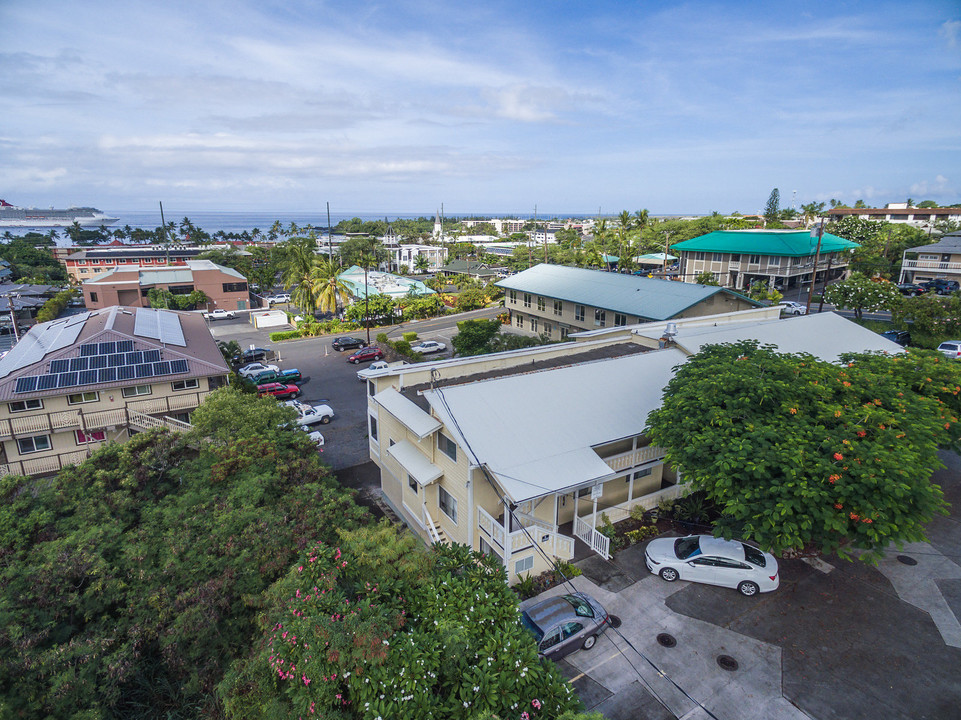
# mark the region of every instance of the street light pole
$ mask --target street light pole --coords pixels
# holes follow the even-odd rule
[[[805,313],[806,315],[810,313],[810,308],[813,297],[813,293],[819,261],[824,225],[824,220],[821,218],[817,231],[817,241],[816,252],[812,272],[811,284],[809,290]],[[823,290],[822,295],[823,298]]]

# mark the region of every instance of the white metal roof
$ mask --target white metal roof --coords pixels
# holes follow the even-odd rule
[[[878,334],[833,312],[826,312],[778,319],[689,327],[678,323],[678,332],[675,343],[690,354],[698,353],[704,345],[732,343],[747,339],[757,340],[762,344],[774,344],[783,353],[808,353],[826,362],[837,362],[842,353],[882,351],[894,354],[904,352],[902,347]],[[659,338],[664,332],[663,326],[651,324],[634,330],[637,334],[653,339]]]
[[[425,391],[424,396],[460,446],[468,452],[472,464],[487,466],[514,503],[611,477],[615,474],[591,447],[642,433],[649,412],[660,405],[663,391],[678,364],[684,363],[685,355],[675,348]]]
[[[388,452],[411,476],[420,486],[426,486],[438,479],[443,473],[442,469],[430,462],[413,444],[406,440],[401,440],[388,448]]]
[[[436,419],[391,387],[389,387],[378,393],[373,399],[388,412],[393,415],[421,439],[434,432],[441,427],[441,423]]]

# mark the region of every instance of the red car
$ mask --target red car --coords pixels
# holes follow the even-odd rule
[[[257,386],[258,397],[271,396],[282,399],[293,398],[301,395],[301,390],[295,385],[288,385],[280,383],[268,383]]]
[[[348,362],[355,364],[362,362],[373,361],[382,359],[384,356],[384,352],[375,346],[362,348],[348,357]]]

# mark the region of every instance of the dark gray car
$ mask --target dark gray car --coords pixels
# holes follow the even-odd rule
[[[594,646],[597,636],[605,632],[611,622],[611,618],[598,601],[583,592],[550,598],[521,612],[522,623],[534,636],[538,644],[538,650],[541,657],[557,660],[580,648],[589,649]]]

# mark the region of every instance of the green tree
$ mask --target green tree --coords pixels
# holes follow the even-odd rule
[[[350,293],[348,287],[339,277],[341,270],[337,262],[330,258],[319,258],[316,262],[312,272],[311,279],[316,297],[317,307],[324,312],[336,313],[341,305],[346,306],[350,301]]]
[[[933,293],[927,293],[913,298],[903,298],[892,310],[892,321],[902,329],[911,329],[912,344],[933,348],[945,340],[957,339],[961,334],[961,294],[956,293],[946,296],[939,296]]]
[[[766,224],[774,223],[778,222],[780,215],[780,197],[778,188],[774,188],[770,194],[765,207],[764,216]]]
[[[938,448],[959,446],[957,387],[961,386],[961,364],[952,365],[931,351],[911,351],[901,356],[861,355],[845,358],[846,365],[826,363],[807,355],[780,354],[751,340],[733,344],[710,346],[688,359],[667,385],[662,406],[648,417],[650,440],[666,449],[668,462],[681,468],[694,490],[702,490],[721,512],[714,534],[748,539],[775,553],[806,550],[847,553],[854,547],[866,551],[864,559],[878,558],[889,544],[923,540],[925,524],[945,508],[941,490],[930,482],[930,475],[939,465]]]
[[[302,239],[285,242],[285,261],[283,267],[282,281],[285,288],[292,288],[291,299],[297,306],[306,312],[312,312],[317,306],[317,291],[313,281],[316,264],[319,259],[314,251],[315,244],[307,239]]]
[[[490,340],[498,334],[502,326],[499,320],[481,320],[462,321],[457,323],[458,333],[451,340],[456,356],[469,356],[485,354],[490,352]]]
[[[387,295],[381,294],[371,294],[367,299],[356,302],[349,306],[345,312],[345,319],[356,322],[364,322],[366,318],[381,324],[393,322],[395,314],[394,312],[396,305],[395,301]]]
[[[697,275],[694,282],[701,285],[718,286],[719,284],[713,272],[705,271]]]
[[[417,273],[426,273],[429,268],[429,261],[427,256],[419,254],[415,257],[414,262],[414,267]]]
[[[247,661],[237,663],[220,689],[229,719],[318,715],[345,720],[383,718],[394,720],[508,718],[525,712],[546,720],[577,711],[580,704],[554,664],[539,662],[533,637],[518,622],[517,598],[506,585],[503,567],[496,560],[459,545],[433,545],[427,552],[415,537],[386,524],[341,534],[338,545],[316,544],[305,550],[299,563],[270,590],[261,626],[264,637]]]
[[[854,310],[856,318],[861,319],[864,310],[875,310],[882,309],[891,310],[899,305],[903,299],[895,284],[885,281],[872,279],[854,271],[848,279],[831,284],[826,289],[824,295],[826,301],[838,308]]]

